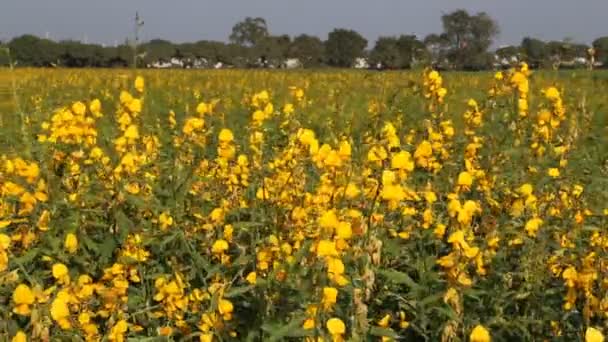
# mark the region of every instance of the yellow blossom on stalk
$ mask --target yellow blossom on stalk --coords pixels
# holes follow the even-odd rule
[[[66,284],[70,282],[70,277],[68,272],[68,268],[63,264],[61,263],[57,263],[52,266],[52,274],[59,284]]]
[[[327,320],[326,325],[327,328],[329,332],[334,338],[339,337],[344,334],[345,334],[346,330],[346,327],[344,323],[341,319],[337,318],[334,317]]]
[[[477,325],[472,331],[469,338],[470,342],[490,342],[491,340],[490,334],[488,330],[484,327],[481,325]]]
[[[330,310],[336,303],[337,299],[338,291],[336,288],[332,287],[324,287],[323,290],[323,298],[322,303],[325,310]]]
[[[466,171],[462,171],[458,176],[457,184],[464,189],[470,189],[473,180],[471,174]]]
[[[174,221],[172,217],[166,212],[164,212],[160,214],[159,219],[159,223],[162,230],[166,230],[171,226],[173,225]]]
[[[137,91],[141,93],[144,91],[144,87],[145,83],[144,78],[141,76],[137,76],[134,82],[134,86]]]
[[[585,342],[603,342],[604,340],[604,336],[601,331],[592,327],[588,327],[586,330],[585,335]]]
[[[12,339],[11,342],[27,342],[27,336],[22,330],[18,331]]]
[[[230,320],[231,315],[233,311],[233,305],[231,301],[223,298],[219,300],[218,305],[218,311],[223,315],[225,320]]]
[[[23,316],[29,315],[31,311],[29,306],[34,303],[35,299],[34,294],[28,285],[20,284],[15,289],[12,296],[13,301],[15,304],[14,312],[20,315],[25,315]]]
[[[75,234],[69,232],[66,236],[64,243],[64,247],[68,253],[72,254],[76,253],[76,252],[78,248],[78,240]]]
[[[322,240],[318,242],[317,249],[317,256],[321,257],[328,256],[335,256],[338,254],[336,248],[335,241]]]
[[[69,319],[70,313],[66,296],[70,296],[66,294],[64,295],[59,295],[55,298],[51,304],[51,310],[50,308],[51,317],[62,329],[66,330],[71,328],[71,324]]]
[[[246,276],[246,280],[249,284],[254,285],[256,284],[257,280],[257,276],[256,272],[251,272]]]
[[[115,323],[113,327],[111,328],[110,333],[108,339],[111,341],[123,342],[125,340],[123,335],[127,332],[128,328],[128,323],[126,320],[122,319]]]
[[[540,227],[543,223],[543,220],[539,218],[531,218],[525,225],[525,229],[529,236],[535,237]]]
[[[228,242],[222,239],[221,239],[214,241],[212,248],[212,252],[215,254],[221,254],[228,250],[229,246]]]
[[[547,172],[548,175],[553,178],[556,178],[560,176],[560,172],[559,169],[555,168],[549,168]]]

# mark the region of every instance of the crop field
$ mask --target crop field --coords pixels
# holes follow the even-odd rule
[[[434,71],[380,72],[335,70],[303,71],[242,70],[192,71],[60,69],[0,69],[0,341],[394,341],[602,341],[608,324],[608,74],[602,71],[531,71],[524,63],[508,71],[475,73]]]

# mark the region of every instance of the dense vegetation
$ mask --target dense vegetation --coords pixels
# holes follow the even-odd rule
[[[499,30],[497,22],[484,13],[472,15],[462,9],[442,16],[443,32],[422,38],[411,35],[379,37],[371,49],[367,49],[368,41],[356,31],[338,28],[329,33],[326,40],[304,34],[293,37],[287,35],[271,34],[265,20],[261,18],[247,18],[234,26],[228,43],[217,41],[203,41],[179,44],[160,39],[155,39],[137,46],[135,37],[127,39],[124,44],[110,47],[73,41],[62,41],[58,42],[29,35],[19,36],[5,43],[19,66],[110,67],[124,67],[132,65],[136,54],[137,65],[141,67],[175,58],[185,61],[184,66],[195,66],[196,60],[205,60],[201,67],[211,67],[219,62],[226,66],[245,67],[281,66],[286,59],[298,59],[303,67],[317,68],[322,66],[351,67],[356,58],[366,57],[373,66],[380,65],[384,68],[399,69],[431,65],[447,69],[459,69],[476,70],[494,68],[498,57],[510,63],[526,61],[533,67],[575,66],[585,67],[586,63],[572,64],[577,58],[590,59],[589,48],[594,47],[594,59],[599,62],[608,62],[608,37],[597,38],[591,46],[570,41],[555,41],[547,42],[527,37],[523,39],[520,46],[502,47],[493,53],[488,51]],[[8,63],[5,54],[0,54],[0,65]]]
[[[604,72],[533,72],[524,64],[503,73],[448,73],[444,77],[436,71],[374,73],[362,71],[209,71],[0,69],[0,81],[14,80],[13,95],[0,99],[0,125],[0,341],[180,341],[275,340],[340,341],[389,340],[436,341],[603,341],[608,304],[607,159],[608,75]]]

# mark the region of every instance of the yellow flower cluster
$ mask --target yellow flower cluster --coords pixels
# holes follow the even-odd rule
[[[381,78],[333,73],[281,75],[281,86],[260,90],[272,73],[252,72],[250,81],[239,71],[230,70],[185,84],[169,78],[120,75],[94,82],[80,100],[70,97],[71,105],[52,111],[36,96],[31,106],[41,109],[34,121],[38,136],[27,159],[18,150],[0,157],[0,297],[8,300],[0,305],[0,334],[16,341],[71,338],[89,341],[123,341],[147,338],[208,341],[301,339],[306,341],[391,340],[467,340],[479,342],[532,338],[603,341],[608,307],[606,214],[598,209],[598,171],[578,169],[591,155],[575,153],[582,147],[581,131],[590,127],[569,102],[571,91],[553,84],[541,90],[530,89],[530,70],[524,62],[517,69],[487,77],[489,91],[461,94],[455,77],[426,69],[420,81],[409,74],[388,74]],[[412,77],[411,87],[386,95],[386,89],[399,83],[394,77]],[[349,97],[355,82],[363,99]],[[164,92],[168,84],[180,91]],[[179,81],[193,76],[179,73]]]

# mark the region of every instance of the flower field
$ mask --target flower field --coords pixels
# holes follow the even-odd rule
[[[603,72],[533,72],[525,64],[500,73],[439,73],[433,70],[382,73],[349,71],[248,71],[0,70],[0,341],[298,341],[602,341],[608,324],[608,75]]]

